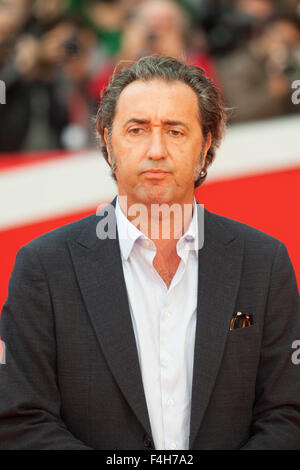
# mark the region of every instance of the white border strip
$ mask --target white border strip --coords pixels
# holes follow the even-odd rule
[[[300,121],[300,114],[279,118],[277,118],[249,123],[237,124],[228,128],[225,138],[217,154],[215,161],[209,170],[208,181],[244,176],[271,171],[282,170],[294,167],[300,166],[300,152],[299,143]]]
[[[38,164],[28,165],[3,172],[0,172],[0,229],[5,229],[71,213],[95,207],[103,200],[111,200],[117,190],[112,178],[109,174],[109,168],[105,161],[98,152],[91,152],[84,154],[79,154]]]

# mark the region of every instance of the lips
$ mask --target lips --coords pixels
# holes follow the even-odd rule
[[[145,178],[155,180],[160,180],[165,178],[170,172],[164,170],[158,169],[148,169],[150,170],[145,170],[142,174]]]
[[[168,171],[161,169],[156,169],[152,168],[154,169],[149,169],[144,171],[143,173],[169,173]]]

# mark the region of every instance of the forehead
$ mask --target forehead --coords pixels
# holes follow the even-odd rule
[[[199,112],[197,96],[190,86],[180,81],[166,82],[160,79],[155,79],[150,81],[143,81],[137,80],[126,87],[121,93],[118,101],[114,120],[125,121],[131,118],[143,118],[153,120],[188,120],[190,123],[194,120],[199,123]]]

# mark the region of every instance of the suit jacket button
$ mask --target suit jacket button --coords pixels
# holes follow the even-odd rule
[[[144,445],[145,447],[150,449],[151,448],[153,447],[152,441],[150,437],[147,435],[145,435],[144,438]]]

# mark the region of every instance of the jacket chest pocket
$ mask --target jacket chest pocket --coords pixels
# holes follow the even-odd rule
[[[257,323],[243,328],[239,328],[228,331],[226,344],[225,347],[224,360],[226,363],[226,368],[234,374],[241,374],[241,376],[245,376],[249,375],[250,371],[256,371],[257,369],[260,355],[261,341],[261,336],[259,326]]]

